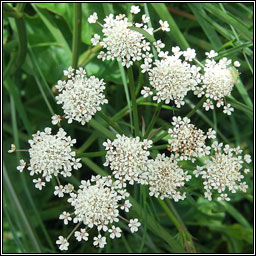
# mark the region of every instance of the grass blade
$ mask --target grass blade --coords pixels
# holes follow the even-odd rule
[[[156,12],[163,21],[167,21],[168,22],[170,27],[170,32],[167,34],[170,35],[172,39],[174,38],[183,51],[184,50],[190,47],[189,46],[189,45],[182,33],[177,25],[175,21],[169,12],[165,4],[163,3],[151,3],[152,7],[154,8]]]

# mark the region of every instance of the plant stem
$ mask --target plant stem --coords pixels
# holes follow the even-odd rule
[[[153,143],[155,143],[162,139],[163,138],[168,135],[168,131],[163,132],[161,135],[157,136],[154,140],[153,138]]]
[[[115,134],[114,134],[100,123],[97,121],[93,119],[91,119],[89,123],[90,126],[91,124],[91,126],[102,134],[103,134],[108,138],[112,140],[114,140],[116,138]]]
[[[18,40],[18,51],[15,55],[15,58],[13,55],[10,60],[10,61],[7,66],[8,68],[4,74],[4,79],[9,75],[14,74],[18,68],[20,68],[24,62],[26,57],[27,51],[27,40],[25,24],[23,17],[23,11],[25,7],[26,3],[19,3],[16,9],[11,8],[17,13],[17,17],[15,18],[15,22],[17,30]]]
[[[160,113],[163,103],[164,102],[160,102],[155,110],[154,115],[153,113],[153,118],[152,118],[150,123],[147,129],[146,130],[144,137],[145,138],[147,138],[151,131],[154,126],[155,123]]]
[[[188,252],[196,253],[196,250],[193,243],[191,236],[184,225],[182,221],[178,220],[180,219],[176,217],[163,200],[159,199],[158,200],[159,204],[160,204],[167,214],[170,219],[173,223],[177,229],[181,234],[184,240],[184,244],[185,248],[187,251]]]
[[[205,95],[197,104],[197,105],[185,116],[189,118],[194,114],[195,114],[198,109],[202,106],[206,99]]]
[[[72,66],[75,70],[77,68],[79,55],[80,46],[81,36],[81,28],[82,12],[81,7],[82,3],[73,3],[74,7],[73,26],[73,32],[72,51],[73,51],[72,56]]]
[[[162,145],[154,146],[148,149],[151,150],[155,150],[168,149],[166,148],[170,145],[168,144],[164,144]]]
[[[99,152],[94,152],[82,153],[78,153],[77,152],[76,157],[81,158],[92,157],[105,156],[107,152],[105,151],[97,151]]]
[[[135,89],[134,79],[133,74],[132,67],[129,67],[128,70],[129,83],[130,93],[131,98],[132,102],[133,117],[135,130],[135,136],[139,136],[139,126],[138,113],[136,100]]]
[[[103,111],[98,112],[98,114],[112,127],[120,134],[124,134],[123,133],[122,129],[120,129],[119,125],[115,122],[112,121],[110,117],[106,115]]]

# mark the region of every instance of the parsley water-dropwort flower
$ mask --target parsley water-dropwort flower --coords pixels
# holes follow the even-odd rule
[[[74,73],[74,68],[70,67],[64,71],[64,75],[70,78],[66,81],[58,81],[56,87],[59,92],[59,96],[56,96],[57,104],[61,104],[64,111],[64,117],[61,117],[55,114],[52,118],[52,123],[57,124],[60,120],[64,118],[68,119],[68,123],[72,123],[73,120],[80,122],[83,125],[91,120],[92,117],[96,112],[101,110],[101,105],[108,103],[108,101],[103,93],[105,88],[105,84],[103,79],[100,80],[94,76],[87,78],[86,73],[84,69],[80,68]]]
[[[186,117],[183,118],[179,117],[173,117],[173,123],[172,121],[173,128],[169,128],[168,132],[171,136],[171,139],[168,140],[169,145],[168,150],[178,155],[179,155],[180,160],[190,160],[195,161],[197,157],[202,157],[210,154],[210,147],[206,145],[206,139],[209,138],[214,139],[216,132],[210,128],[206,134],[200,129],[199,129],[194,125],[190,123],[190,119]]]
[[[77,192],[71,192],[68,201],[74,208],[74,212],[71,214],[65,211],[60,215],[60,219],[67,225],[69,221],[73,220],[73,223],[76,223],[76,226],[68,237],[63,240],[63,236],[56,243],[60,244],[59,250],[67,250],[69,237],[74,233],[76,240],[79,241],[83,240],[86,241],[89,239],[89,232],[95,227],[97,231],[98,235],[93,238],[94,240],[93,245],[102,249],[106,244],[106,236],[109,235],[111,239],[120,238],[122,232],[121,228],[116,226],[120,220],[124,220],[129,223],[121,214],[120,210],[125,210],[125,212],[129,212],[129,208],[132,206],[127,198],[130,194],[124,189],[120,189],[117,181],[112,181],[111,176],[102,177],[98,175],[96,176],[92,176],[91,179],[86,181],[82,180]],[[131,224],[132,220],[130,222],[129,226],[132,233],[137,231],[140,224],[137,219],[136,223]],[[76,231],[79,227],[81,231]],[[84,228],[80,227],[82,224]]]
[[[124,135],[120,135],[118,134],[116,139],[113,141],[108,140],[103,143],[107,151],[106,157],[106,161],[103,166],[109,166],[112,171],[112,175],[118,180],[120,181],[120,187],[126,187],[126,182],[129,182],[129,184],[133,185],[135,181],[141,184],[145,184],[147,180],[147,167],[148,157],[150,153],[146,150],[151,147],[152,141],[150,140],[146,140],[140,141],[139,137],[134,138],[130,138]]]
[[[246,192],[248,185],[242,181],[244,177],[243,173],[247,173],[249,169],[243,169],[244,162],[249,163],[251,160],[249,155],[245,155],[243,160],[241,147],[231,148],[228,144],[224,147],[223,143],[219,143],[216,141],[212,143],[212,148],[215,152],[209,159],[205,160],[203,166],[198,166],[194,173],[197,178],[200,174],[202,176],[204,188],[206,191],[205,196],[208,200],[212,200],[213,192],[216,191],[219,195],[218,200],[224,200],[229,201],[230,199],[227,194],[229,192],[235,193],[240,190],[241,191]]]
[[[76,143],[76,139],[71,139],[71,136],[66,136],[66,132],[61,128],[59,130],[56,135],[53,135],[51,129],[51,128],[46,127],[43,132],[38,131],[37,133],[32,135],[33,139],[29,140],[30,147],[28,151],[30,159],[29,163],[25,163],[25,160],[20,160],[20,165],[16,168],[21,172],[26,166],[31,176],[41,175],[38,179],[33,179],[34,184],[35,182],[35,187],[41,190],[44,185],[45,187],[45,181],[48,182],[52,179],[52,176],[56,176],[61,175],[65,177],[70,177],[72,169],[78,169],[82,166],[79,158],[75,158],[76,153],[70,148]]]

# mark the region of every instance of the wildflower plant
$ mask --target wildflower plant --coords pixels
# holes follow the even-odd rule
[[[45,47],[50,41],[38,45],[30,42],[26,48],[25,21],[30,22],[23,15],[25,4],[19,3],[16,8],[5,4],[5,9],[17,22],[18,37],[25,36],[24,46],[19,45],[19,50],[28,50],[28,54],[23,67],[27,73],[20,80],[33,75],[50,113],[47,118],[40,112],[41,103],[29,112],[36,124],[31,126],[22,102],[23,100],[14,87],[14,81],[10,77],[15,74],[17,67],[10,62],[4,73],[5,87],[10,91],[12,124],[15,135],[8,152],[17,154],[16,174],[27,170],[29,175],[24,174],[22,179],[31,179],[36,189],[44,191],[42,202],[49,202],[50,210],[43,208],[43,217],[51,220],[56,230],[50,235],[41,220],[38,225],[51,248],[38,245],[24,212],[21,216],[28,227],[28,235],[34,247],[32,252],[46,249],[51,252],[62,251],[85,253],[99,250],[107,253],[138,252],[198,253],[202,251],[213,252],[206,246],[200,246],[206,238],[199,232],[191,230],[189,225],[204,226],[210,231],[215,224],[229,236],[236,224],[223,224],[228,213],[244,228],[249,232],[250,224],[231,204],[244,198],[251,200],[250,194],[251,188],[250,174],[251,168],[250,141],[243,142],[244,137],[239,130],[250,132],[246,127],[238,124],[252,118],[252,105],[250,97],[242,83],[243,73],[251,51],[249,42],[243,42],[252,36],[247,30],[237,36],[236,29],[240,31],[243,26],[238,24],[234,18],[230,20],[234,35],[211,44],[218,36],[215,29],[223,36],[231,32],[219,25],[211,28],[209,18],[205,21],[205,11],[214,16],[214,9],[222,18],[226,11],[222,3],[219,9],[212,4],[183,4],[189,7],[202,26],[210,43],[206,42],[193,48],[188,43],[171,15],[172,8],[160,3],[119,4],[117,10],[111,3],[103,3],[104,14],[95,7],[82,12],[82,3],[72,4],[74,20],[67,27],[73,24],[72,55],[65,36],[53,25],[53,20],[44,24],[56,40],[61,53],[55,60],[62,59],[62,63],[56,63],[52,76],[44,77],[43,61],[37,62],[33,48]],[[38,4],[30,5],[44,23],[49,13]],[[11,196],[16,194],[10,183],[8,173],[4,170],[4,177]],[[20,149],[19,135],[30,147],[26,149]],[[242,49],[245,61],[233,54]],[[15,107],[22,120],[17,124]],[[197,42],[196,36],[187,36],[191,42]],[[34,193],[34,188],[26,188],[26,193]],[[38,99],[32,97],[26,104],[31,104]],[[209,232],[211,242],[217,238]],[[23,123],[24,127],[18,131],[17,126]],[[50,3],[48,7],[55,13],[54,7]],[[191,14],[176,12],[191,18]],[[221,48],[221,41],[227,41]],[[62,73],[56,71],[60,69],[65,69]],[[209,210],[208,203],[214,208]],[[248,8],[241,4],[239,8]],[[88,31],[83,30],[85,24]],[[48,83],[54,85],[50,89]],[[26,33],[31,33],[31,27]],[[247,243],[252,238],[246,238]],[[227,248],[234,248],[228,244]],[[36,209],[34,204],[31,209]]]

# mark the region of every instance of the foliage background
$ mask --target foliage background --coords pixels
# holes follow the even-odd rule
[[[72,64],[73,49],[72,44],[74,20],[74,3],[41,3],[13,4],[4,3],[3,23],[3,144],[3,253],[34,252],[50,253],[57,252],[55,241],[59,235],[67,236],[72,229],[72,225],[65,226],[58,218],[59,214],[68,207],[65,199],[57,199],[53,196],[54,182],[46,186],[42,192],[34,188],[31,177],[26,173],[19,174],[16,167],[20,158],[28,159],[26,154],[7,154],[11,143],[15,143],[18,148],[27,148],[31,134],[48,126],[52,127],[50,118],[53,113],[62,113],[60,107],[55,104],[53,96],[56,92],[54,86],[58,80],[63,78],[63,70]],[[199,60],[206,58],[204,52],[213,49],[234,61],[239,60],[241,64],[239,70],[241,79],[232,92],[235,111],[230,117],[223,114],[220,110],[206,112],[199,109],[192,118],[192,122],[204,130],[212,127],[218,130],[218,139],[233,146],[241,146],[245,153],[253,154],[253,107],[252,103],[253,95],[252,39],[253,33],[253,3],[165,3],[147,4],[137,3],[141,9],[147,8],[154,28],[157,28],[159,19],[168,21],[172,31],[168,33],[158,32],[155,36],[166,44],[166,51],[177,45],[183,49],[189,47],[195,48]],[[189,197],[184,201],[177,203],[166,202],[170,209],[174,207],[194,239],[196,250],[202,253],[253,253],[253,189],[252,171],[244,178],[249,186],[248,192],[232,195],[229,203],[210,202],[203,198],[201,182],[193,180],[189,183],[188,190]],[[157,253],[190,252],[189,244],[168,217],[168,210],[163,209],[157,200],[146,197],[145,189],[135,186],[132,194],[138,204],[129,215],[141,219],[142,227],[136,235],[125,232],[123,238],[110,241],[104,250],[96,250],[91,243],[78,243],[72,237],[69,253],[93,253],[104,252],[119,253],[132,252]],[[96,58],[98,48],[92,48],[90,40],[94,33],[100,34],[100,28],[95,24],[88,24],[87,19],[95,10],[98,14],[100,22],[110,12],[128,14],[132,3],[82,3],[82,23],[81,44],[78,64],[86,69],[88,75],[94,75],[105,80],[107,85],[106,96],[111,103],[104,107],[104,112],[113,118],[126,131],[130,131],[129,114],[123,82],[127,79],[116,62],[102,62]],[[82,126],[77,123],[70,125],[63,123],[64,129],[79,142],[76,145],[80,152],[103,151],[102,142],[107,138],[107,134],[103,134],[100,127],[89,125]],[[103,167],[104,157],[84,158],[82,170],[74,172],[70,181],[77,185],[81,179],[86,179],[95,173],[100,173],[109,171]],[[139,105],[139,116],[143,116],[147,125],[151,119],[155,105],[148,100],[140,100]],[[167,127],[175,111],[163,106],[156,127]],[[190,93],[187,97],[187,104],[176,113],[184,117],[199,100]],[[138,87],[147,82],[147,78],[138,72],[139,65],[135,65],[134,70],[135,81]],[[107,123],[97,113],[95,119],[101,125],[107,127]],[[157,144],[167,143],[168,136]],[[13,11],[8,7],[14,7],[20,12]]]

